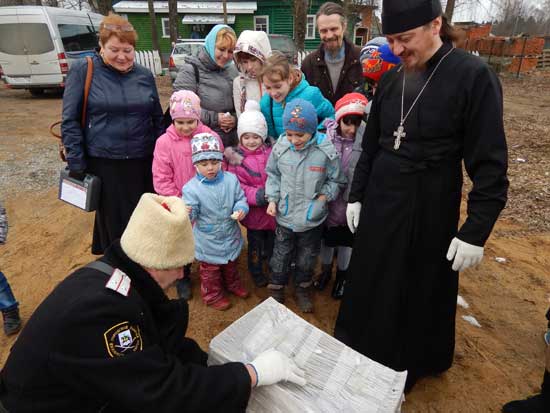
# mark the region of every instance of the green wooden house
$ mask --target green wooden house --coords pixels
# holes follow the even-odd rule
[[[293,25],[292,0],[266,0],[250,1],[230,0],[226,3],[228,22],[238,35],[244,30],[262,30],[268,33],[284,34],[293,38]],[[202,0],[204,1],[178,1],[178,38],[203,38],[215,24],[223,23],[222,1]],[[114,4],[113,8],[116,13],[126,16],[136,29],[139,37],[137,45],[138,50],[152,50],[151,27],[147,1],[122,0]],[[154,1],[160,50],[165,56],[171,52],[168,18],[168,1]],[[320,40],[316,28],[315,15],[320,5],[326,0],[310,0],[306,24],[306,32],[305,47],[307,51],[317,48]]]

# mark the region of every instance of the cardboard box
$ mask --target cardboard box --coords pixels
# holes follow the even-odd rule
[[[397,372],[365,357],[309,323],[270,297],[233,323],[211,341],[209,352],[209,364],[214,365],[232,361],[251,361],[263,351],[274,348],[289,356],[304,370],[308,383],[303,388],[292,383],[282,383],[253,389],[247,411],[251,413],[268,412],[272,413],[311,412],[329,413],[340,412],[400,412],[407,372]]]

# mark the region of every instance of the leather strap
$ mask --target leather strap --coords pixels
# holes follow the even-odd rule
[[[84,268],[91,268],[106,274],[110,276],[112,275],[115,269],[111,266],[108,264],[102,261],[97,260],[87,264]]]
[[[84,90],[84,97],[82,110],[81,121],[81,126],[83,130],[85,128],[86,120],[87,103],[93,75],[93,62],[91,57],[87,56],[86,58],[87,62],[87,71]]]
[[[85,129],[86,119],[87,103],[93,75],[93,61],[91,57],[86,57],[87,65],[87,70],[84,89],[84,97],[82,110],[81,117],[81,128]],[[59,155],[62,161],[65,162],[67,161],[66,156],[66,151],[63,142],[61,134],[56,132],[54,129],[61,125],[62,121],[58,121],[50,125],[49,131],[54,137],[59,139]]]

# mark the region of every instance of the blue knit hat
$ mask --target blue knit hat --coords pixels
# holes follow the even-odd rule
[[[192,153],[192,160],[193,164],[205,160],[216,160],[223,161],[223,156],[218,139],[213,135],[209,133],[199,133],[194,136],[191,141]]]
[[[292,102],[287,103],[283,114],[283,123],[284,129],[304,133],[308,133],[312,135],[316,132],[318,121],[315,107],[308,101],[299,98],[291,101]]]

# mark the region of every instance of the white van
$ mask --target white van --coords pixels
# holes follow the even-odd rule
[[[64,87],[65,80],[71,61],[93,53],[98,44],[97,32],[103,16],[95,13],[58,8],[37,6],[8,6],[0,8],[0,73],[3,73],[3,80],[9,88],[28,89],[32,95],[40,95],[48,88],[60,89]]]

